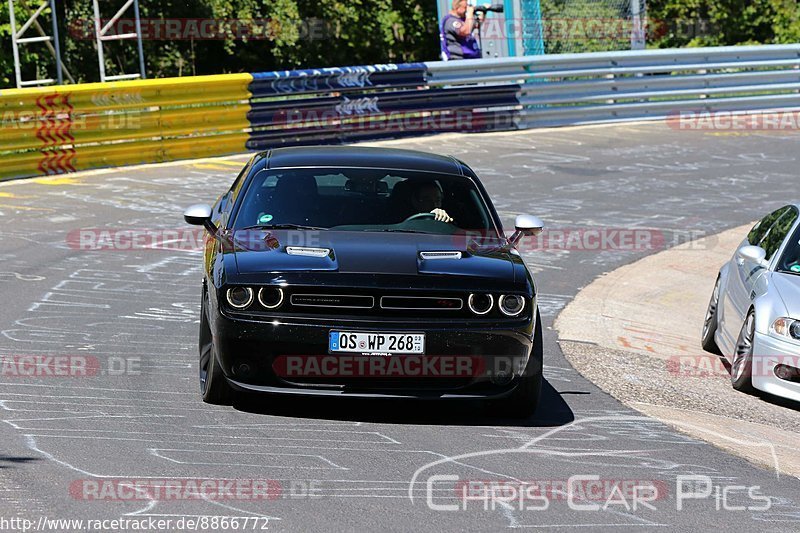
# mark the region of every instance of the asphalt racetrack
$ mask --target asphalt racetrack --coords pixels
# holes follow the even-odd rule
[[[563,306],[595,277],[671,245],[750,222],[796,197],[798,136],[785,133],[731,134],[672,130],[664,122],[477,135],[446,135],[378,144],[455,154],[480,174],[508,230],[518,212],[538,215],[551,230],[570,230],[575,235],[603,234],[607,240],[552,241],[543,251],[522,245],[524,257],[537,276],[545,335],[545,389],[537,415],[528,421],[507,420],[476,404],[245,398],[229,408],[201,404],[197,376],[197,338],[201,281],[201,253],[190,249],[94,249],[80,238],[94,230],[185,230],[181,211],[192,203],[212,203],[231,183],[247,156],[104,171],[7,183],[0,187],[0,288],[0,357],[17,362],[22,356],[67,357],[97,363],[85,375],[28,377],[4,370],[0,385],[0,516],[33,520],[72,519],[172,520],[169,530],[190,529],[182,520],[217,516],[217,529],[315,531],[495,530],[512,527],[550,530],[677,530],[797,531],[800,527],[800,481],[775,469],[754,465],[627,408],[583,378],[564,360],[551,325]],[[228,480],[241,490],[199,497],[187,489],[202,481]],[[621,230],[645,236],[644,246],[619,248]],[[222,529],[219,517],[238,517]],[[719,264],[708,264],[708,276],[715,277]],[[621,485],[634,488],[623,494],[612,489]],[[173,491],[155,490],[167,483]],[[647,486],[659,489],[651,498]]]

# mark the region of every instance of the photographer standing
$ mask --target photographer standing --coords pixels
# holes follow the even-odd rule
[[[440,36],[442,60],[470,59],[481,58],[480,46],[473,33],[475,26],[475,7],[467,4],[467,0],[453,0],[451,10],[442,20],[440,28]]]

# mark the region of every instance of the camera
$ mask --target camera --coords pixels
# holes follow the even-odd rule
[[[485,16],[487,12],[503,13],[505,7],[501,4],[483,4],[485,5],[475,6],[474,11],[476,13],[483,13]]]

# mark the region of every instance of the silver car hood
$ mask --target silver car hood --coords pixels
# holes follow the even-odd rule
[[[771,280],[774,288],[778,293],[788,312],[790,318],[800,319],[800,275],[780,273],[777,272],[772,275]]]

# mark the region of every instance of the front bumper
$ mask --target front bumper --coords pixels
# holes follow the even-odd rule
[[[776,375],[776,367],[782,365],[794,368],[796,373],[800,375],[800,348],[797,344],[779,339],[772,336],[756,332],[754,342],[754,351],[752,371],[752,383],[755,388],[773,395],[800,402],[800,383],[781,378]]]
[[[212,334],[220,365],[226,378],[234,388],[249,391],[310,396],[384,397],[399,398],[445,398],[478,399],[500,398],[510,395],[518,384],[523,373],[542,373],[541,355],[532,355],[534,325],[531,319],[516,322],[513,327],[451,323],[389,322],[309,319],[299,318],[266,320],[255,320],[218,314],[212,322]],[[384,357],[380,355],[347,354],[337,355],[328,353],[329,334],[331,330],[426,333],[426,355],[416,358],[467,358],[475,363],[467,373],[396,375],[338,373],[308,376],[288,375],[284,372],[286,358],[316,358],[320,360],[341,357],[361,358]],[[410,356],[397,355],[392,358],[406,358]]]

